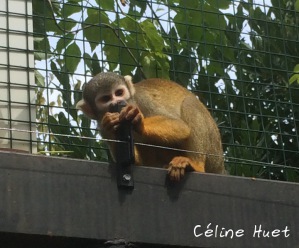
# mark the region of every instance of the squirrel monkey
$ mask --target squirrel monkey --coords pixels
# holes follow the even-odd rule
[[[134,140],[138,143],[142,143],[149,144],[154,146],[135,145],[135,164],[140,165],[160,167],[167,167],[169,176],[171,180],[178,181],[183,177],[186,171],[191,171],[217,173],[224,173],[223,151],[219,131],[217,126],[212,117],[206,108],[191,92],[174,82],[167,80],[155,78],[144,80],[133,85],[131,76],[124,77],[110,72],[98,74],[85,84],[83,90],[83,99],[76,104],[77,109],[82,110],[85,115],[90,118],[98,121],[99,129],[103,138],[110,139],[115,139],[115,131],[118,127],[120,123],[126,120],[132,122]],[[127,105],[120,113],[112,113],[108,111],[111,104],[115,104],[121,101],[126,101]],[[113,158],[115,151],[115,144],[110,141],[108,145]],[[162,147],[174,148],[176,149],[166,149]]]

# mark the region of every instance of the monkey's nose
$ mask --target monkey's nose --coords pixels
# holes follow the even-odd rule
[[[111,103],[110,106],[122,105],[126,106],[127,104],[128,103],[124,100],[122,99],[120,100],[116,100]]]
[[[126,106],[127,104],[127,102],[123,100],[119,100],[121,101],[114,102],[110,104],[109,108],[109,112],[120,112],[122,108]]]

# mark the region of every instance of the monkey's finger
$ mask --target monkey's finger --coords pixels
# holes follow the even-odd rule
[[[132,121],[134,120],[136,116],[141,115],[142,115],[140,111],[137,107],[130,105],[129,105],[123,109],[120,114],[120,119],[121,121],[125,120]],[[134,122],[136,123],[139,119],[142,116],[138,117],[137,118]]]
[[[176,167],[174,171],[173,169],[173,179],[172,177],[173,181],[179,182],[177,181],[180,181],[180,170],[177,168]]]
[[[175,167],[170,166],[168,170],[168,173],[170,180],[175,181],[179,181],[180,179],[180,169]]]
[[[185,169],[183,168],[177,168],[176,170],[175,179],[176,181],[180,181],[184,176],[185,172]]]
[[[126,116],[126,119],[132,121],[139,113],[139,109],[135,108],[137,109],[133,109],[128,112]]]
[[[184,177],[185,173],[185,168],[181,168],[180,173],[180,178]]]
[[[138,113],[134,118],[132,121],[132,124],[135,125],[139,123],[140,123],[143,118],[143,115],[140,113]]]
[[[108,112],[104,115],[103,119],[108,118],[119,118],[119,116],[120,114],[116,112]]]
[[[139,112],[138,108],[135,107],[131,105],[126,106],[121,112],[120,115],[120,119],[132,120],[137,113],[139,113]]]
[[[124,107],[119,114],[119,118],[121,122],[122,121],[126,119],[127,114],[130,110],[132,107],[131,105],[127,105],[129,106]]]
[[[108,116],[102,119],[102,124],[103,126],[110,125],[114,125],[119,123],[119,119],[118,116]]]
[[[120,121],[119,120],[119,114],[117,113],[106,113],[102,120],[101,124],[104,129],[108,129],[109,130],[113,128],[114,130],[114,126],[115,126],[119,125]]]

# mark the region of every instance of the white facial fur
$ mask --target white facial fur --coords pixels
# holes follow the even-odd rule
[[[127,101],[131,97],[130,93],[128,89],[125,85],[120,85],[110,90],[112,91],[108,92],[102,92],[97,95],[95,99],[95,104],[97,108],[100,112],[107,112],[111,104],[115,104],[121,101]]]

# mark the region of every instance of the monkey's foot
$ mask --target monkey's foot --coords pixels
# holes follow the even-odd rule
[[[204,163],[199,162],[195,162],[191,160],[192,159],[185,157],[179,156],[173,158],[169,165],[168,172],[170,179],[174,181],[180,181],[185,174],[186,169],[190,169],[188,170],[193,171],[203,172],[205,171],[204,167]]]
[[[180,181],[182,178],[184,176],[186,167],[190,166],[190,159],[186,157],[182,157],[178,156],[180,157],[174,157],[170,163],[169,165],[168,172],[170,179],[174,181]]]

